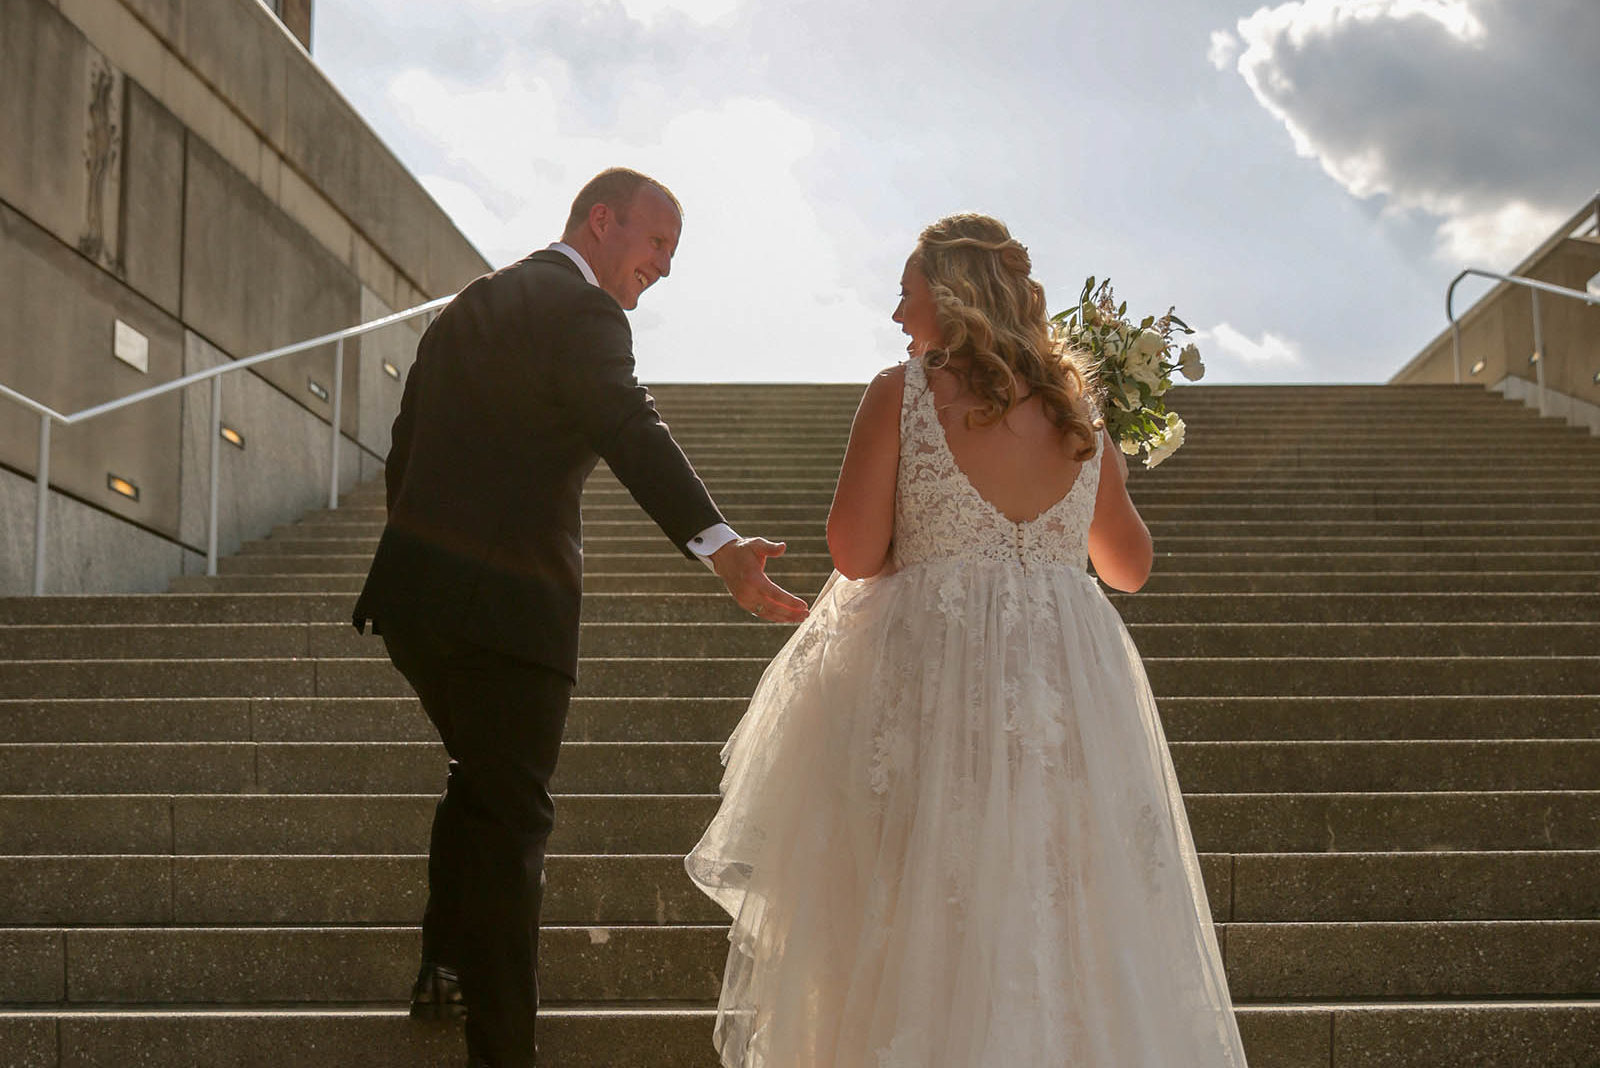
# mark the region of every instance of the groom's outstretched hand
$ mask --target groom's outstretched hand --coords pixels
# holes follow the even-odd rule
[[[740,538],[725,545],[709,556],[714,572],[725,582],[730,594],[744,610],[761,619],[771,622],[798,623],[806,617],[808,610],[806,602],[775,584],[764,572],[767,559],[782,555],[786,548],[784,543],[757,538]]]

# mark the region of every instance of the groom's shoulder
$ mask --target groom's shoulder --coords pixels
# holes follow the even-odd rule
[[[501,292],[515,292],[519,297],[539,303],[608,314],[623,315],[621,308],[608,293],[586,281],[575,265],[561,253],[550,250],[541,250],[486,276],[482,279]]]

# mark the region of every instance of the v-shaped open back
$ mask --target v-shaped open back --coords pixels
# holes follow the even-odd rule
[[[1088,525],[1092,519],[1102,450],[1097,437],[1094,455],[1082,463],[1072,485],[1058,500],[1030,520],[1014,521],[981,494],[956,461],[934,401],[923,360],[914,358],[907,363],[901,418],[900,466],[898,475],[894,543],[897,566],[945,557],[975,558],[1023,564],[1072,566],[1081,569],[1086,565]]]
[[[926,404],[940,430],[939,436],[951,465],[960,475],[974,495],[995,512],[998,517],[1017,526],[1023,526],[1040,522],[1065,505],[1082,476],[1084,467],[1094,459],[1081,462],[1068,489],[1051,503],[1028,519],[1016,519],[1009,515],[983,493],[962,466],[949,439],[949,433],[938,413],[937,401],[930,381],[922,393],[921,403]],[[1096,449],[1100,445],[1097,438]]]

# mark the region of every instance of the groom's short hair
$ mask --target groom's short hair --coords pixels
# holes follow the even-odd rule
[[[668,199],[681,217],[684,211],[677,198],[663,183],[640,172],[624,167],[614,167],[603,171],[589,180],[578,193],[571,207],[564,234],[572,235],[583,227],[593,206],[603,203],[611,207],[625,226],[629,209],[641,188],[648,186],[655,188]]]

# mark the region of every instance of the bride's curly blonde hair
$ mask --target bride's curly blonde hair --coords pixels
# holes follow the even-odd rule
[[[923,230],[911,258],[930,284],[943,346],[928,352],[927,367],[949,367],[982,404],[966,416],[968,426],[994,426],[1019,402],[1019,385],[1026,384],[1028,394],[1038,394],[1049,417],[1067,439],[1081,442],[1073,458],[1082,461],[1093,455],[1096,427],[1083,400],[1090,387],[1082,355],[1067,351],[1051,332],[1043,287],[1031,277],[1031,261],[1027,251],[997,218],[964,212],[941,219]]]

